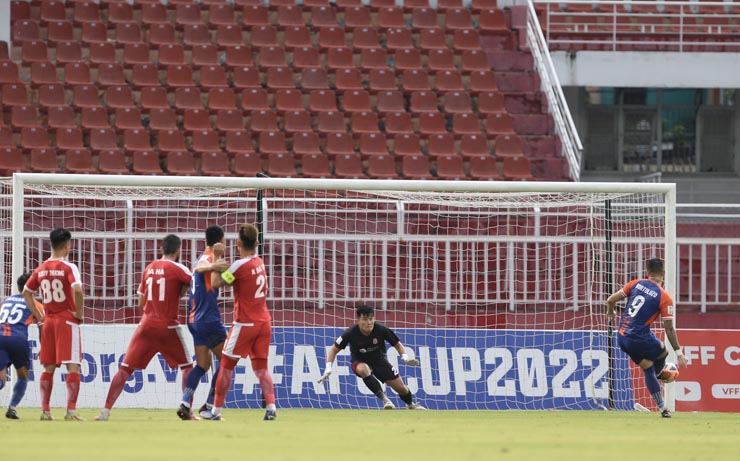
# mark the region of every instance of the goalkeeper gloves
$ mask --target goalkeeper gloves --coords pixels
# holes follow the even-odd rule
[[[405,353],[401,355],[401,360],[407,365],[415,366],[419,366],[420,362],[415,358],[410,358],[407,353],[406,355]]]
[[[321,384],[322,383],[328,379],[332,372],[332,362],[327,362],[326,365],[324,374],[318,379],[317,383]]]

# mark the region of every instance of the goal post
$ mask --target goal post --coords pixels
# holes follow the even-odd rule
[[[342,330],[354,322],[354,307],[364,303],[377,307],[376,319],[397,331],[405,346],[423,362],[420,368],[404,367],[391,347],[389,358],[425,406],[441,409],[632,409],[647,396],[641,376],[620,350],[609,360],[605,297],[632,278],[642,276],[646,258],[664,257],[667,269],[665,288],[674,296],[676,265],[675,184],[613,183],[421,181],[17,174],[2,185],[13,201],[3,249],[12,253],[12,274],[4,276],[5,296],[10,295],[10,282],[48,256],[48,232],[52,226],[66,226],[73,233],[72,261],[80,266],[86,298],[86,319],[83,329],[83,381],[79,406],[99,407],[141,313],[135,307],[135,293],[144,265],[158,257],[159,240],[169,232],[183,238],[182,263],[190,267],[204,248],[204,227],[217,223],[227,231],[227,258],[235,258],[234,238],[240,223],[257,223],[259,208],[263,230],[260,240],[269,278],[268,304],[273,314],[273,339],[269,363],[275,382],[279,407],[378,408],[378,402],[351,372],[346,352],[338,357],[336,372],[326,384],[317,385],[327,349]],[[178,374],[157,357],[148,368],[130,379],[117,406],[174,408],[179,398]],[[260,406],[259,387],[248,363],[241,362],[226,406],[251,407]],[[225,321],[231,322],[231,292],[226,288],[219,298]],[[196,404],[202,403],[210,376],[198,388]],[[28,405],[37,401],[37,386],[29,386]],[[674,406],[669,385],[666,400]]]

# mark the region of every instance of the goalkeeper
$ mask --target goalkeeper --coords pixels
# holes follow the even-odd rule
[[[398,372],[387,360],[385,341],[389,343],[397,350],[406,365],[419,366],[419,361],[414,358],[409,358],[403,345],[396,334],[389,328],[382,324],[375,321],[373,307],[364,305],[356,309],[356,325],[346,329],[333,345],[328,353],[325,371],[317,383],[322,383],[328,379],[332,372],[333,363],[339,351],[350,345],[352,371],[361,378],[367,386],[383,403],[383,408],[389,410],[396,407],[382,390],[381,382],[388,384],[396,391],[409,409],[416,410],[424,410],[424,407],[413,401],[413,395],[409,388],[405,385]]]

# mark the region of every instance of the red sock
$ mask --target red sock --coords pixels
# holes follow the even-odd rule
[[[214,406],[221,408],[224,406],[226,393],[227,394],[230,388],[232,380],[233,370],[237,362],[233,359],[229,357],[223,356],[220,365],[220,369],[217,379],[214,400]]]
[[[271,375],[267,369],[254,370],[259,381],[262,393],[263,396],[267,405],[271,404],[275,404],[275,394],[273,382]]]
[[[52,390],[53,384],[53,374],[45,371],[41,373],[40,382],[41,405],[42,411],[49,412],[50,410],[50,398]]]
[[[110,388],[106,398],[105,407],[106,409],[110,410],[120,395],[127,380],[131,375],[128,371],[120,368],[114,377],[111,382]]]
[[[80,387],[80,373],[68,373],[66,378],[67,398],[67,411],[75,411]]]

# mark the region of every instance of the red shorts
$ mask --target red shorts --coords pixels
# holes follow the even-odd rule
[[[182,368],[192,363],[183,335],[183,328],[179,325],[172,325],[168,326],[148,323],[141,323],[135,331],[131,339],[121,366],[128,366],[135,369],[145,369],[156,353],[161,353],[170,367],[177,367]]]
[[[249,357],[253,359],[267,359],[271,337],[271,323],[269,322],[247,323],[234,323],[227,336],[222,353],[228,356],[236,359]]]
[[[76,321],[70,320],[65,316],[50,316],[45,319],[42,330],[41,345],[39,356],[39,361],[43,365],[80,364],[82,360],[81,335],[81,330],[80,325]]]

